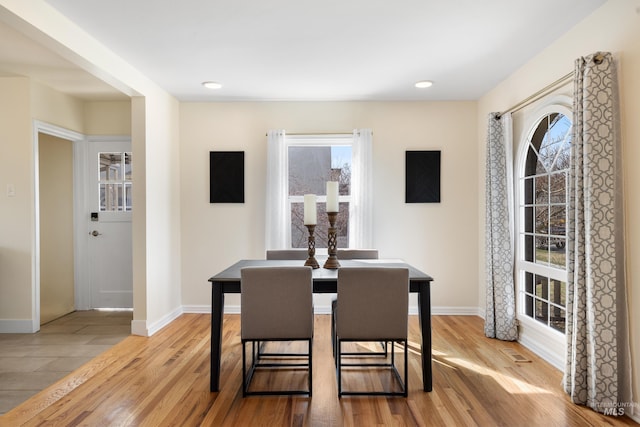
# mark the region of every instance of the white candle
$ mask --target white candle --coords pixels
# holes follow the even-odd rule
[[[304,225],[315,225],[317,222],[317,214],[316,199],[316,195],[312,194],[304,194]]]
[[[339,212],[338,205],[338,181],[330,181],[326,183],[326,195],[327,193],[326,210],[328,212]]]

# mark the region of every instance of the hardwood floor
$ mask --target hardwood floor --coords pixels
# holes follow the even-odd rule
[[[433,316],[434,390],[430,394],[422,392],[418,339],[420,334],[416,315],[410,317],[409,398],[361,397],[337,398],[335,372],[329,336],[329,315],[315,315],[313,397],[241,397],[241,348],[239,336],[239,315],[225,315],[224,322],[220,393],[209,393],[209,349],[210,315],[185,314],[151,338],[131,336],[0,418],[0,426],[35,426],[39,425],[142,426],[369,426],[373,425],[422,426],[603,426],[637,425],[627,417],[606,417],[586,408],[571,404],[560,387],[561,373],[516,343],[506,343],[485,338],[482,332],[482,318],[461,316]],[[532,363],[514,363],[503,351],[510,348],[530,359]],[[373,384],[374,374],[365,380]],[[279,378],[290,374],[281,372]]]

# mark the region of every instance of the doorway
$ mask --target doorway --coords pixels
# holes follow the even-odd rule
[[[118,210],[118,196],[111,200],[112,211],[101,211],[100,199],[105,193],[101,189],[113,190],[117,187],[113,173],[101,182],[102,167],[98,160],[101,153],[123,152],[121,166],[115,160],[107,168],[111,170],[120,167],[123,174],[131,176],[131,138],[88,138],[79,133],[42,122],[34,121],[35,181],[35,279],[33,283],[33,332],[38,331],[41,324],[76,310],[89,310],[95,308],[132,308],[133,294],[132,265],[131,208],[131,182],[120,181],[125,207],[128,202],[129,209]]]

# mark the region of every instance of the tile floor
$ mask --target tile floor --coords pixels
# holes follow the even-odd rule
[[[91,311],[74,312],[42,326],[39,332],[32,334],[0,334],[0,416],[82,365],[104,351],[122,340],[130,334],[132,311]]]

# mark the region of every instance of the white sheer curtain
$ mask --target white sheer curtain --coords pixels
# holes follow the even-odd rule
[[[267,161],[266,204],[265,245],[266,249],[287,249],[289,240],[288,235],[290,232],[290,214],[287,201],[288,196],[287,179],[287,149],[285,141],[285,130],[269,130],[267,133],[267,142],[268,148]]]
[[[373,248],[373,199],[372,146],[373,134],[371,129],[361,129],[353,131],[351,189],[349,242],[351,247],[356,248]]]
[[[498,119],[493,112],[488,118],[488,127],[486,161],[486,225],[485,229],[486,301],[485,336],[511,341],[517,340],[514,273],[514,208],[512,158],[512,123],[510,113],[504,114]]]
[[[631,403],[630,378],[630,359],[625,275],[624,270],[623,211],[621,177],[621,157],[618,124],[617,85],[614,61],[610,53],[597,53],[576,60],[574,83],[574,120],[569,189],[567,260],[568,270],[567,293],[567,321],[566,325],[567,353],[564,380],[564,387],[574,403],[586,405],[599,412],[623,407],[628,415],[634,408],[623,405]]]

